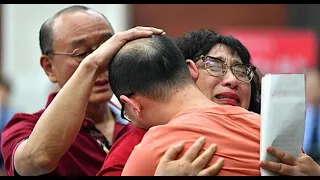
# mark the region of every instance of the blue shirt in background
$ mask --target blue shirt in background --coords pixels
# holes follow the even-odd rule
[[[306,110],[306,114],[305,129],[304,139],[303,148],[306,153],[314,159],[320,159],[320,127],[319,129],[320,121],[320,105],[316,106],[313,106],[309,105]]]
[[[1,143],[1,135],[4,128],[7,123],[11,118],[14,114],[14,113],[11,109],[4,106],[0,106],[0,133],[1,131],[0,136],[0,145]],[[4,166],[3,165],[3,160],[1,152],[1,146],[0,149],[0,167]]]

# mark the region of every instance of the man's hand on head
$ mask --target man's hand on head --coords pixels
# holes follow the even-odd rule
[[[137,27],[124,31],[115,33],[111,38],[106,41],[98,48],[92,53],[85,58],[82,62],[83,63],[89,63],[94,65],[99,69],[98,71],[98,75],[101,72],[105,71],[108,66],[108,64],[116,53],[128,42],[139,38],[145,38],[150,37],[153,35],[161,35],[166,33],[161,29],[150,27],[137,26]]]

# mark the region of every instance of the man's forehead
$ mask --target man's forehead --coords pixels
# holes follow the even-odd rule
[[[68,34],[72,33],[73,34],[82,33],[83,31],[87,31],[87,33],[95,32],[96,31],[107,30],[113,33],[113,28],[108,20],[100,14],[96,12],[92,11],[93,12],[85,11],[77,11],[75,12],[71,12],[62,14],[58,17],[54,19],[52,27],[54,34]]]
[[[54,41],[59,42],[66,42],[71,45],[75,46],[83,44],[87,41],[100,41],[109,39],[114,33],[113,29],[110,25],[108,21],[103,18],[102,16],[98,17],[89,17],[92,15],[88,15],[88,18],[84,18],[80,19],[75,17],[65,18],[61,17],[61,19],[56,21],[53,27],[53,36]]]
[[[112,37],[113,36],[113,32],[105,31],[100,31],[102,32],[97,32],[90,34],[76,37],[72,39],[71,39],[70,43],[72,46],[76,46],[81,45],[87,43],[85,42],[93,38],[97,40],[98,41],[106,40]]]
[[[56,17],[55,20],[64,20],[68,19],[72,18],[71,19],[79,17],[84,17],[82,18],[86,17],[88,18],[91,17],[96,18],[100,18],[104,20],[109,23],[109,21],[100,13],[96,11],[91,10],[89,9],[90,10],[85,10],[69,11],[65,12]]]
[[[84,33],[84,34],[77,36],[68,36],[65,38],[54,38],[54,42],[55,46],[59,46],[61,45],[63,46],[67,46],[71,48],[77,48],[84,45],[89,47],[94,46],[100,45],[107,40],[113,36],[113,32],[107,31],[96,31],[98,32],[93,32],[89,34]]]

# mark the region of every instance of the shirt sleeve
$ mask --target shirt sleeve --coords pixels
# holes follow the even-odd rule
[[[13,160],[16,149],[21,142],[29,137],[35,125],[37,120],[37,116],[21,113],[16,113],[6,125],[2,133],[1,147],[3,159],[4,159],[4,167],[7,175],[12,176],[16,175],[15,174],[14,165],[14,160]]]
[[[126,163],[129,157],[135,146],[139,144],[143,137],[146,131],[147,130],[138,129],[134,129],[130,131],[121,136],[111,148],[109,153],[106,157],[103,166],[99,172],[98,171],[97,176],[121,176],[121,174]]]

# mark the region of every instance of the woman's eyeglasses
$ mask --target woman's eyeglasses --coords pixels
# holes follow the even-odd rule
[[[231,71],[236,78],[240,81],[245,82],[249,82],[253,79],[254,75],[254,70],[255,72],[256,67],[249,65],[238,63],[239,64],[228,65],[223,61],[221,59],[210,56],[205,56],[201,55],[198,60],[200,59],[204,61],[206,71],[211,75],[217,77],[223,77],[227,72],[227,68],[230,68]]]

